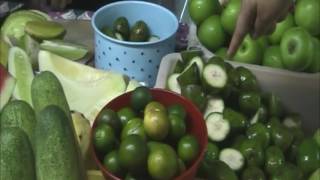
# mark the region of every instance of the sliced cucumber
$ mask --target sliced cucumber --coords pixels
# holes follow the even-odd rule
[[[287,127],[288,128],[301,128],[301,124],[302,124],[300,116],[296,114],[291,114],[293,115],[288,115],[283,121],[283,125]]]
[[[173,70],[173,73],[182,73],[184,71],[185,67],[182,61],[181,60],[177,60],[177,61]]]
[[[155,42],[160,40],[160,37],[159,37],[155,35],[151,35],[148,40],[148,42]]]
[[[222,89],[226,86],[228,78],[224,65],[219,62],[215,62],[211,61],[204,67],[202,75],[204,85],[207,90],[217,92],[215,91],[220,90]]]
[[[206,120],[206,124],[208,131],[208,135],[210,140],[217,142],[223,141],[226,138],[230,131],[230,126],[229,122],[224,119],[223,120],[223,115],[220,113],[210,113]]]
[[[192,57],[201,56],[203,55],[203,52],[200,50],[196,49],[197,50],[187,50],[183,51],[180,53],[182,58],[182,61],[186,64],[187,64],[194,58]]]
[[[265,106],[261,106],[256,112],[252,118],[251,117],[250,124],[252,125],[259,122],[265,122],[267,118],[267,110]]]
[[[219,160],[222,161],[228,165],[231,169],[237,171],[241,169],[243,167],[245,160],[242,154],[238,150],[231,148],[226,148],[221,151],[219,156]]]
[[[200,81],[199,72],[197,65],[194,62],[193,64],[184,70],[177,79],[181,87],[186,86],[192,84],[199,84]]]
[[[208,115],[214,112],[222,113],[224,109],[225,105],[223,99],[219,97],[210,97],[207,102],[207,106],[204,113],[204,118],[206,119]]]
[[[191,61],[190,61],[185,69],[188,69],[193,63],[197,63],[196,64],[198,68],[199,76],[202,74],[204,66],[204,63],[202,58],[198,56],[196,56],[192,58]]]
[[[171,91],[175,92],[179,94],[181,94],[181,88],[177,80],[177,78],[181,75],[178,73],[173,73],[175,74],[171,74],[168,79],[167,84],[167,88]]]

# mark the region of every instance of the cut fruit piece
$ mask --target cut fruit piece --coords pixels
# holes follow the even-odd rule
[[[125,79],[124,79],[123,75],[112,72],[104,71],[100,70],[75,62],[69,60],[60,56],[54,54],[47,51],[40,50],[39,55],[39,71],[50,71],[55,74],[61,83],[65,93],[70,109],[81,113],[92,123],[97,115],[105,105],[109,101],[125,92],[127,88]]]
[[[73,112],[72,115],[73,126],[74,126],[78,142],[82,155],[84,161],[89,151],[90,139],[90,132],[91,128],[89,120],[86,119],[81,113],[77,112]]]
[[[223,113],[223,112],[225,105],[223,99],[219,97],[210,97],[207,102],[207,106],[205,111],[204,114],[204,118],[206,119],[208,115],[215,112],[222,113]]]
[[[245,162],[245,160],[242,154],[238,150],[231,148],[226,148],[221,151],[219,156],[219,160],[222,161],[228,165],[231,169],[236,171],[240,170],[243,166]]]
[[[30,59],[24,50],[20,48],[16,47],[12,47],[9,51],[8,68],[9,71],[12,76],[15,77],[16,81],[16,86],[15,86],[13,95],[15,99],[27,101],[32,107],[31,92],[31,84],[34,77],[33,71]]]
[[[101,171],[97,170],[88,170],[87,172],[88,180],[105,180],[105,179]]]
[[[57,40],[53,41],[44,40],[40,45],[41,50],[45,50],[49,51],[58,55],[74,61],[79,60],[83,58],[87,55],[88,51],[88,49],[84,46],[77,44],[61,41]]]
[[[27,34],[25,34],[23,40],[23,48],[27,54],[30,58],[32,66],[34,70],[38,69],[38,60],[39,46],[40,46],[38,41],[37,41],[29,35]]]
[[[8,39],[7,41],[4,39],[8,37],[0,37],[0,64],[1,64],[5,67],[7,67],[8,59],[8,57],[10,46],[8,42],[7,43]]]
[[[0,110],[2,110],[2,109],[7,102],[9,101],[14,89],[15,83],[15,79],[9,74],[5,68],[5,67],[0,64],[0,99]]]
[[[167,86],[167,88],[171,91],[175,92],[179,94],[181,94],[181,88],[177,79],[180,75],[180,73],[173,73],[175,74],[171,74],[168,79]]]
[[[207,125],[209,139],[215,142],[219,142],[224,140],[226,138],[230,131],[230,125],[228,121],[224,119],[223,120],[223,115],[220,113],[212,113],[207,117],[206,122],[206,127]]]
[[[226,86],[228,78],[227,73],[225,67],[224,61],[220,58],[216,57],[210,58],[208,64],[204,67],[202,75],[204,87],[208,90],[214,92],[216,92],[222,89]]]
[[[47,19],[37,13],[31,11],[25,10],[20,10],[22,11],[17,11],[13,13],[7,18],[6,19],[1,28],[1,36],[7,36],[10,38],[12,37],[20,41],[21,39],[24,35],[25,34],[24,29],[27,22],[32,21],[44,21]]]
[[[25,32],[34,37],[41,40],[58,38],[63,36],[64,35],[66,31],[65,29],[60,23],[51,21],[30,21],[26,23],[25,28]]]

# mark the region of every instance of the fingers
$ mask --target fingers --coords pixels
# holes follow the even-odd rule
[[[241,9],[236,25],[235,31],[234,31],[229,48],[227,53],[229,57],[232,57],[235,53],[246,35],[250,30],[252,27],[252,23],[254,19],[256,12],[254,5],[255,4],[249,3],[245,3],[250,1],[243,0],[242,2]]]

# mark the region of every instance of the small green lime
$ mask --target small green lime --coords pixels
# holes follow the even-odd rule
[[[124,107],[122,108],[117,112],[118,116],[119,117],[122,124],[122,128],[123,127],[127,124],[127,122],[137,116],[135,112],[134,112],[132,108],[128,107]]]
[[[123,170],[121,166],[120,165],[118,152],[114,150],[109,153],[104,157],[104,162],[103,160],[104,165],[107,169],[108,171],[117,176],[123,175],[122,174]]]
[[[182,105],[180,104],[174,104],[168,107],[168,113],[169,115],[174,114],[178,116],[182,119],[184,120],[186,117],[186,111]]]
[[[169,137],[173,140],[179,140],[184,134],[185,136],[186,130],[186,125],[184,120],[179,116],[174,114],[170,114],[169,116],[170,126],[169,133]]]
[[[189,164],[193,162],[197,157],[199,153],[199,144],[196,138],[192,135],[184,135],[186,136],[182,137],[178,143],[178,148],[177,153],[178,151],[178,156],[187,164]]]
[[[105,123],[111,126],[115,132],[116,134],[120,133],[121,129],[121,122],[116,112],[111,109],[105,108],[98,114],[97,120],[98,124]]]
[[[114,147],[116,138],[115,137],[113,129],[108,125],[104,124],[100,124],[94,129],[93,142],[95,147],[98,152],[103,153],[107,153],[111,151]]]
[[[134,90],[133,91],[131,95],[131,100],[130,100],[132,108],[136,110],[137,111],[142,111],[145,107],[152,99],[152,95],[150,91],[147,87],[139,86],[141,87],[138,87]]]

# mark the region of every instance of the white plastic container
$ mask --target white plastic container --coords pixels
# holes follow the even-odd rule
[[[303,127],[305,130],[313,132],[316,128],[320,127],[320,73],[314,74],[300,73],[266,67],[259,66],[255,65],[243,64],[227,61],[234,66],[243,66],[248,68],[255,74],[262,89],[267,92],[272,92],[279,96],[284,105],[288,110],[299,113],[302,117],[303,121]],[[178,59],[182,59],[179,53],[172,53],[174,54],[169,54],[162,59],[159,70],[155,87],[160,88],[166,88],[166,80],[173,70]]]

